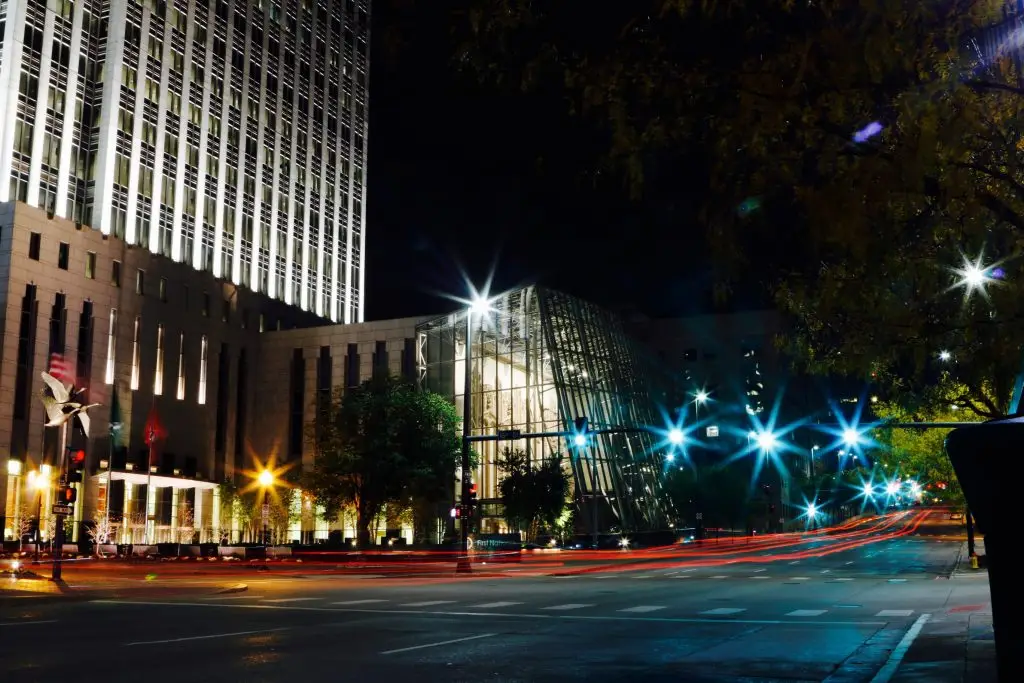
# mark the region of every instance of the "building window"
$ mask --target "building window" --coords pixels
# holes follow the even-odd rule
[[[160,278],[159,283],[159,295],[160,301],[166,303],[167,301],[167,278]]]
[[[348,344],[346,357],[345,376],[345,386],[350,388],[358,386],[360,378],[359,363],[360,362],[357,344]]]
[[[105,373],[105,383],[109,385],[113,384],[115,372],[116,340],[117,320],[118,314],[117,309],[111,308],[108,329],[107,357]]]
[[[40,259],[41,245],[41,233],[30,232],[29,257],[30,259],[38,261]]]
[[[262,312],[259,314],[258,325],[258,329],[260,333],[263,333],[265,329],[265,316]]]
[[[177,400],[183,400],[185,397],[185,341],[184,332],[179,335],[179,358],[178,375],[176,391],[176,396]]]
[[[63,270],[69,270],[70,250],[70,244],[61,242],[59,245],[58,260],[58,267]]]
[[[208,293],[204,292],[203,295],[202,314],[205,318],[209,316],[210,308],[210,297]]]
[[[141,317],[136,317],[134,325],[132,355],[132,365],[130,383],[130,387],[133,391],[138,390],[140,378],[140,348],[139,339],[141,331]]]
[[[198,394],[197,402],[201,405],[206,405],[207,376],[208,346],[208,341],[206,335],[201,336],[200,360]]]
[[[145,271],[141,269],[137,269],[136,286],[136,295],[144,295],[145,291]]]
[[[387,375],[389,366],[388,354],[386,341],[377,341],[375,344],[375,349],[373,357],[374,373],[378,375]]]
[[[85,274],[88,279],[95,279],[96,269],[96,252],[87,252],[86,257],[86,263]]]
[[[112,270],[111,283],[116,287],[121,287],[121,262],[115,259],[112,263]]]
[[[222,322],[228,322],[230,318],[230,311],[231,307],[230,300],[226,299],[223,301],[222,312]]]
[[[164,325],[160,323],[157,327],[157,335],[156,358],[154,378],[154,395],[159,396],[163,393],[164,348]]]

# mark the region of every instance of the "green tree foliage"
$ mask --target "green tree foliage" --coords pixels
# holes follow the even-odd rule
[[[946,348],[959,360],[954,379],[966,391],[972,412],[989,417],[1005,412],[1024,337],[1024,269],[1019,258],[1024,241],[1024,159],[1020,120],[1024,102],[1009,50],[996,62],[981,64],[972,40],[1002,17],[1003,0],[953,0],[941,3],[744,1],[659,0],[595,4],[581,0],[462,0],[460,63],[505,87],[559,93],[571,108],[607,135],[607,153],[594,163],[618,169],[636,196],[676,158],[707,168],[707,187],[679,189],[707,197],[700,217],[717,258],[723,290],[766,249],[778,256],[766,286],[792,319],[785,345],[810,371],[868,377],[898,394],[920,399],[936,382],[935,355]],[[1003,275],[987,285],[985,296],[964,286],[964,258],[1002,268]]]
[[[708,467],[697,470],[687,467],[676,468],[669,471],[665,484],[665,490],[681,518],[680,522],[687,525],[695,525],[697,512],[703,513],[703,527],[745,528],[751,508],[749,494],[749,472],[745,467],[733,466]]]
[[[512,527],[525,532],[528,540],[536,538],[542,526],[553,531],[566,521],[563,517],[569,505],[570,489],[570,475],[562,466],[560,457],[555,456],[538,463],[532,463],[524,451],[505,448],[499,456],[497,466],[503,476],[498,485],[498,490],[504,506],[506,520]]]
[[[874,455],[888,477],[898,475],[915,479],[920,483],[927,497],[932,500],[939,499],[944,503],[963,505],[965,499],[944,446],[945,439],[951,429],[906,429],[882,427],[874,431],[874,437],[882,448]],[[957,404],[948,403],[944,406],[913,412],[896,403],[883,403],[876,406],[876,413],[882,418],[899,422],[925,421],[932,422],[957,422],[972,417],[965,410],[952,407]]]
[[[327,518],[332,519],[348,504],[356,511],[359,546],[366,547],[370,542],[370,525],[388,504],[404,509],[418,500],[437,501],[449,495],[460,446],[457,428],[459,422],[453,406],[441,396],[419,390],[412,384],[399,378],[379,376],[365,382],[358,387],[336,392],[328,416],[310,427],[315,453],[313,467],[306,475],[303,488],[311,493],[317,503],[325,508]]]

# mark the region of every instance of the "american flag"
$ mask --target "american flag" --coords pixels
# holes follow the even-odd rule
[[[74,379],[74,370],[70,362],[66,361],[63,354],[55,352],[50,354],[49,374],[55,378],[63,382],[72,382]]]

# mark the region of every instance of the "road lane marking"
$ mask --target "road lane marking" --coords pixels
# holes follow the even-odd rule
[[[889,584],[890,583],[900,583],[907,582],[907,579],[888,579]]]
[[[304,602],[318,600],[322,598],[310,597],[297,597],[295,598],[264,599],[263,602],[270,603],[283,603]]]
[[[290,629],[290,627],[280,627],[278,628],[246,631],[206,635],[202,636],[195,636],[149,641],[143,641],[124,643],[124,647],[133,646],[166,644],[191,641],[223,638],[265,633],[285,631]]]
[[[541,608],[547,610],[559,611],[572,610],[579,609],[587,607],[592,607],[595,605],[591,604],[569,603],[565,604],[558,605]]]
[[[332,607],[293,606],[258,604],[127,600],[97,599],[88,602],[97,605],[183,607],[204,608],[269,610],[311,612],[388,615],[474,617],[493,618],[497,616],[504,618],[580,621],[643,622],[687,624],[793,625],[792,621],[776,619],[733,619],[726,621],[714,618],[638,616],[559,614],[543,613],[504,613],[497,615],[491,612],[451,611],[438,610],[434,611]],[[802,623],[823,626],[835,626],[839,627],[864,626],[885,627],[889,622],[862,620],[813,620]]]
[[[632,613],[646,613],[665,609],[665,606],[645,605],[640,605],[632,607],[619,610],[619,612]]]
[[[809,580],[809,577],[799,576],[795,577],[790,577],[791,580],[796,581],[800,581]]]
[[[9,622],[0,622],[0,627],[44,624],[56,623],[58,620],[41,620],[37,621],[31,621]]]
[[[827,612],[824,610],[819,610],[802,609],[798,610],[795,610],[783,616],[792,617],[814,617],[819,616]]]
[[[841,577],[833,580],[833,581],[838,582],[847,582],[852,581],[855,579],[845,577]]]
[[[850,565],[854,563],[854,561],[849,561],[844,564],[846,565]]]
[[[725,579],[728,577],[726,575],[715,575],[717,576],[712,576],[709,578],[718,580]]]
[[[490,633],[486,634],[481,634],[455,639],[402,648],[379,652],[383,655],[393,654],[411,651],[452,644],[474,640],[496,636],[496,633]]]
[[[760,568],[758,569],[751,570],[753,571],[753,573],[765,572],[766,570],[766,568]]]
[[[227,600],[252,599],[254,600],[263,598],[263,596],[256,596],[245,594],[241,595],[230,595],[209,597],[203,599],[212,601]]]
[[[832,571],[829,569],[825,569],[820,572],[820,573],[825,574],[825,573],[829,573]]]
[[[767,580],[771,578],[772,577],[766,576],[752,576],[751,579],[758,579]]]
[[[930,618],[931,614],[922,614],[911,626],[891,654],[888,660],[872,679],[870,683],[887,683],[893,678],[909,648],[920,633],[926,623]]]
[[[795,565],[800,563],[800,560],[795,560],[797,561],[792,561],[788,563],[791,565]]]
[[[360,600],[354,600],[334,602],[330,603],[333,605],[357,605],[377,603],[388,602],[384,599],[362,599]]]
[[[730,615],[745,612],[746,608],[716,608],[700,612],[701,615],[715,616],[716,615]]]
[[[913,610],[883,610],[874,615],[877,617],[908,617],[913,614]]]
[[[500,608],[522,604],[524,604],[520,602],[508,601],[500,601],[496,602],[486,603],[470,606],[472,607],[482,609],[489,609]]]
[[[425,607],[438,605],[445,604],[450,604],[456,601],[444,600],[438,600],[434,601],[425,601],[406,603],[401,604],[398,606],[407,607]]]
[[[603,575],[598,575],[593,577],[593,578],[598,579],[609,579],[614,578],[618,575],[612,574],[605,574]]]
[[[692,572],[696,571],[696,568],[689,568],[680,570],[682,572]]]

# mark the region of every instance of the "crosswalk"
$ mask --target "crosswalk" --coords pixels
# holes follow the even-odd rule
[[[453,612],[472,614],[500,614],[504,611],[511,615],[536,614],[568,615],[615,614],[625,617],[641,617],[650,615],[655,618],[733,618],[742,619],[748,615],[756,615],[760,618],[777,618],[797,621],[840,616],[844,618],[910,619],[917,613],[911,609],[867,609],[851,610],[849,605],[840,605],[835,608],[787,608],[783,606],[754,608],[738,606],[718,607],[698,607],[692,604],[683,605],[661,604],[637,604],[633,605],[566,602],[543,603],[518,600],[465,601],[442,599],[420,600],[408,598],[367,598],[340,600],[330,597],[315,597],[311,596],[280,598],[271,598],[255,595],[249,598],[250,604],[280,607],[342,609],[407,612],[418,611],[442,613]],[[239,605],[246,595],[220,595],[206,598],[207,602]]]

